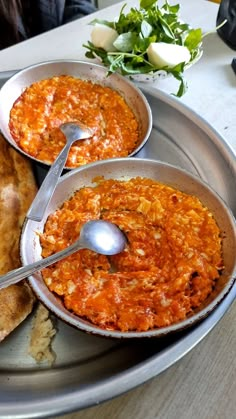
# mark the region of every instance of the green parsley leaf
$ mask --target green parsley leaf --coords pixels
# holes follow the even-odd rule
[[[128,32],[120,35],[118,37],[113,44],[117,50],[118,50],[122,52],[129,52],[133,50],[133,47],[137,41],[137,34],[136,34],[132,32]]]
[[[184,44],[190,51],[197,48],[201,42],[202,38],[202,33],[201,29],[193,29],[189,31],[187,36],[186,36]]]
[[[141,34],[143,38],[146,38],[150,36],[152,32],[153,28],[152,25],[151,25],[145,20],[143,20],[141,24]]]
[[[154,5],[157,1],[158,0],[141,0],[140,3],[140,7],[144,9],[148,9]]]

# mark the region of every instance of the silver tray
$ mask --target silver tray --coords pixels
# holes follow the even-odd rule
[[[9,418],[40,418],[63,414],[91,406],[119,395],[141,384],[159,374],[179,360],[198,344],[220,320],[236,297],[236,286],[212,314],[198,325],[179,334],[166,338],[124,342],[87,335],[72,328],[59,321],[57,334],[52,347],[57,354],[57,361],[51,369],[46,365],[38,366],[27,354],[28,345],[32,316],[0,345],[0,419]],[[154,158],[182,167],[199,176],[210,184],[217,191],[236,214],[236,198],[232,191],[236,191],[236,161],[234,153],[224,140],[209,124],[175,98],[160,92],[145,88],[143,90],[151,106],[153,113],[153,130],[149,141],[137,157]]]

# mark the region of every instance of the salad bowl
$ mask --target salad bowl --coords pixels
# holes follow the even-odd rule
[[[180,5],[171,5],[167,0],[163,6],[158,7],[157,0],[148,1],[146,0],[140,0],[139,4],[139,8],[132,8],[125,14],[125,5],[121,8],[119,17],[112,21],[100,20],[96,19],[90,23],[93,27],[91,33],[90,39],[84,46],[87,50],[86,57],[92,59],[100,59],[105,67],[108,69],[108,74],[117,72],[135,81],[144,82],[151,82],[173,75],[180,83],[177,96],[182,96],[185,92],[187,87],[183,75],[185,70],[196,63],[201,58],[202,52],[202,32],[200,28],[194,29],[189,24],[182,21],[179,16]]]

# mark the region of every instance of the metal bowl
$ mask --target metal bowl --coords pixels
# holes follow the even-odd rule
[[[38,298],[57,316],[69,324],[87,332],[114,338],[131,338],[160,337],[169,333],[176,332],[191,326],[206,317],[222,300],[227,294],[233,285],[236,275],[236,225],[233,215],[224,202],[205,182],[183,170],[174,166],[148,159],[120,158],[122,159],[111,159],[90,164],[69,172],[61,178],[46,212],[42,222],[38,223],[30,220],[26,220],[23,228],[20,245],[22,264],[27,265],[41,258],[41,249],[38,232],[42,232],[48,215],[54,211],[77,190],[84,186],[91,186],[93,178],[101,175],[108,179],[126,179],[139,176],[153,179],[174,187],[186,193],[196,195],[202,203],[210,209],[214,216],[222,233],[223,239],[223,255],[225,268],[218,281],[215,289],[200,309],[190,317],[185,320],[167,327],[141,332],[124,332],[103,330],[87,321],[82,319],[68,311],[63,305],[48,289],[44,282],[40,273],[35,274],[28,279]]]
[[[49,166],[51,165],[25,153],[17,144],[11,135],[9,128],[9,117],[11,109],[14,103],[24,90],[32,84],[40,80],[59,75],[69,75],[86,80],[90,80],[94,82],[111,88],[121,94],[134,113],[137,119],[139,127],[139,140],[136,147],[129,156],[132,156],[139,152],[148,140],[152,127],[152,113],[149,105],[145,97],[139,89],[131,82],[124,77],[118,74],[112,74],[107,77],[107,70],[105,67],[87,62],[72,60],[58,60],[54,61],[43,62],[26,68],[18,72],[9,79],[3,86],[0,91],[0,130],[8,142],[17,150],[38,163]]]

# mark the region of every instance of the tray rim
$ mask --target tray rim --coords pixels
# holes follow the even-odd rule
[[[43,418],[52,417],[56,415],[62,415],[85,409],[109,400],[125,393],[141,385],[160,374],[180,360],[186,355],[209,334],[222,318],[233,302],[236,297],[236,287],[235,285],[228,295],[216,310],[201,323],[201,328],[198,326],[179,341],[176,343],[158,353],[158,363],[155,355],[151,357],[147,368],[146,362],[141,362],[138,367],[131,367],[129,370],[129,384],[127,387],[127,381],[124,389],[122,385],[118,385],[111,377],[100,381],[99,388],[96,383],[79,391],[82,402],[78,407],[78,391],[68,392],[64,395],[55,396],[48,399],[44,399],[43,404],[43,410],[41,401],[37,402],[31,401],[25,406],[25,402],[17,402],[12,408],[10,412],[7,403],[0,404],[1,410],[1,419],[9,419],[10,416],[13,419],[32,419],[32,412],[35,412],[34,418]],[[169,359],[174,346],[178,355],[173,359]],[[186,345],[186,341],[189,341],[189,344],[183,353],[182,347]],[[123,380],[123,374],[120,373],[115,376]],[[143,378],[142,382],[138,382],[141,374]],[[36,413],[39,408],[39,415]],[[4,407],[7,409],[5,414]],[[55,403],[57,407],[54,407]]]
[[[177,362],[193,349],[219,322],[231,305],[236,297],[236,283],[232,288],[229,293],[215,310],[204,320],[192,330],[188,331],[185,336],[180,339],[158,353],[158,357],[155,355],[123,372],[115,375],[116,381],[113,376],[106,379],[100,380],[99,384],[93,384],[77,390],[63,394],[52,396],[48,399],[33,400],[28,403],[19,401],[9,407],[9,403],[0,401],[1,419],[9,418],[9,413],[12,419],[32,418],[32,412],[35,412],[34,417],[39,418],[65,414],[73,411],[80,410],[105,401],[118,396],[144,383],[150,379],[158,375]],[[200,115],[178,99],[158,90],[154,90],[149,87],[139,85],[143,93],[153,96],[154,99],[160,100],[184,115],[208,135],[213,144],[215,145],[223,156],[225,161],[232,167],[232,170],[236,177],[236,154],[233,149],[227,141],[219,132]]]
[[[148,86],[144,86],[139,83],[138,86],[142,91],[146,95],[147,94],[162,101],[184,115],[207,134],[210,138],[214,145],[219,149],[221,153],[230,164],[236,176],[236,152],[226,139],[211,124],[203,117],[193,109],[184,103],[179,99],[164,92],[156,89],[154,90]],[[233,158],[231,162],[230,157]]]

